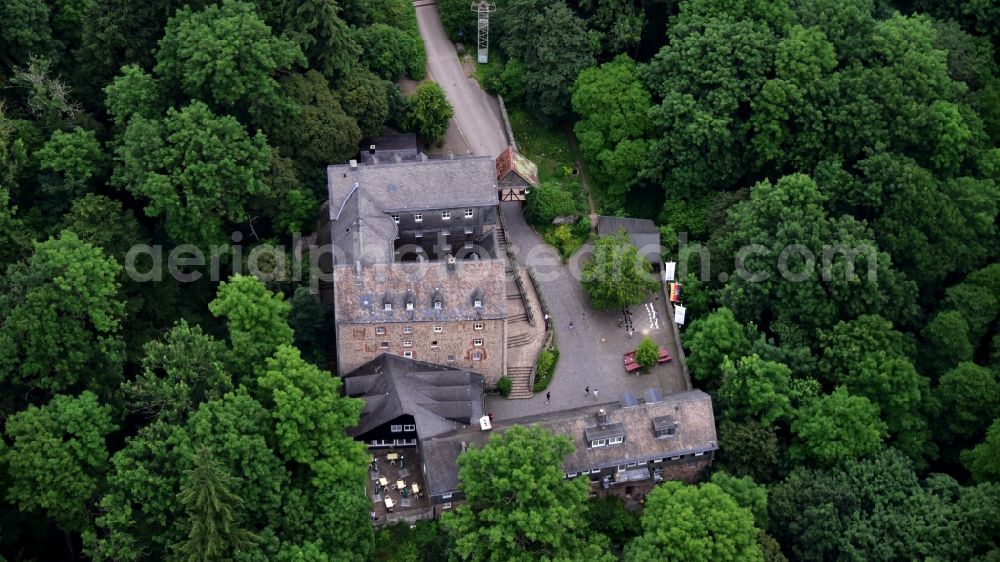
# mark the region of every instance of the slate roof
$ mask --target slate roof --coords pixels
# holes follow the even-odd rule
[[[360,276],[355,268],[348,266],[337,266],[334,271],[334,283],[338,287],[335,300],[335,316],[337,324],[361,324],[403,322],[471,320],[505,318],[507,314],[507,303],[503,260],[497,259],[460,261],[454,264],[453,272],[445,262],[414,262],[383,264],[362,268]],[[383,307],[387,299],[392,303],[392,311],[385,311]],[[412,299],[414,310],[406,310],[406,299]],[[441,300],[441,309],[434,309],[434,300]],[[482,307],[474,307],[476,298],[481,301]]]
[[[615,467],[629,463],[718,450],[716,431],[711,397],[702,391],[694,390],[666,396],[662,401],[625,407],[604,405],[607,418],[607,427],[624,428],[625,440],[622,444],[591,448],[587,438],[587,429],[598,427],[597,413],[600,407],[594,406],[522,418],[494,421],[492,432],[481,432],[477,426],[449,433],[420,443],[428,492],[431,496],[458,490],[457,458],[464,442],[466,446],[484,446],[492,433],[501,433],[513,425],[539,425],[571,439],[576,450],[564,460],[563,470],[570,474],[598,468]],[[656,438],[654,431],[654,419],[670,415],[678,423],[675,436]]]
[[[646,219],[600,216],[598,220],[597,230],[600,236],[614,235],[624,230],[634,245],[640,250],[640,254],[654,264],[661,264],[662,260],[660,252],[660,236],[659,231],[653,221]]]
[[[484,412],[483,378],[479,374],[388,354],[383,354],[343,377],[346,395],[363,399],[365,403],[358,425],[347,431],[354,438],[406,414],[414,417],[418,438],[422,440],[445,433],[462,429],[469,425],[477,425]]]
[[[496,158],[496,175],[498,180],[502,179],[508,174],[512,172],[518,176],[527,184],[536,188],[539,184],[538,169],[536,164],[522,155],[521,153],[515,151],[513,147],[510,146]]]

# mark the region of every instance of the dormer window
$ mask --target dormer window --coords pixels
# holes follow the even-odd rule
[[[451,216],[451,215],[450,211],[442,211],[441,216],[442,220],[450,220]]]
[[[422,213],[414,213],[413,217],[415,222],[421,222],[423,221],[423,217]]]
[[[393,213],[395,214],[391,214],[391,217],[394,222],[394,223],[399,224],[400,220],[400,215],[397,213]]]
[[[481,308],[482,306],[482,300],[477,300],[474,300],[474,307],[477,308]]]
[[[392,304],[388,302],[384,303],[384,311],[392,311]]]
[[[433,304],[433,308],[436,310],[441,310],[442,308],[442,302],[440,301],[434,301]]]
[[[653,424],[654,434],[657,439],[673,437],[676,436],[678,424],[674,417],[669,415],[653,418]]]
[[[464,217],[467,219],[473,218],[474,214],[474,213],[473,209],[465,209],[464,213]]]
[[[407,302],[406,305],[406,309],[407,311],[411,311],[414,310],[414,303],[412,302]]]

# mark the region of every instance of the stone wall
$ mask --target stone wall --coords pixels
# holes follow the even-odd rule
[[[411,351],[413,359],[466,370],[482,374],[486,387],[494,387],[503,373],[503,356],[505,348],[504,319],[475,321],[417,322],[374,324],[342,324],[338,326],[338,359],[342,373],[348,373],[385,352],[403,356],[406,351]],[[482,353],[482,359],[477,361],[472,358],[476,351]],[[477,339],[483,339],[481,347],[474,344]],[[482,324],[482,330],[475,330],[477,324]],[[384,334],[376,333],[384,328]]]

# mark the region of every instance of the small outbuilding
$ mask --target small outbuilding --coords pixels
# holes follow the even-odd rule
[[[513,146],[510,146],[496,158],[496,167],[497,183],[500,193],[500,201],[524,201],[528,190],[538,187],[539,183],[537,165],[515,150]]]
[[[652,265],[654,270],[658,272],[662,269],[662,262],[659,230],[651,220],[646,219],[628,218],[608,216],[599,216],[597,227],[598,235],[605,236],[616,234],[624,230],[638,250],[640,255],[647,259]]]

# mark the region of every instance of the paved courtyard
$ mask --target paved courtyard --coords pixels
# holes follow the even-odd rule
[[[525,222],[520,204],[507,202],[500,205],[508,228],[507,237],[520,264],[531,265],[554,326],[560,357],[553,379],[548,389],[552,400],[546,404],[545,391],[525,400],[507,400],[494,395],[487,398],[487,411],[502,419],[573,408],[592,404],[618,402],[626,391],[641,397],[647,388],[660,388],[665,395],[685,390],[684,378],[678,360],[656,366],[647,374],[626,374],[621,354],[634,349],[646,334],[676,357],[678,350],[670,332],[662,293],[651,295],[648,304],[631,307],[634,332],[631,339],[625,329],[617,326],[621,311],[598,311],[592,309],[579,281],[579,254],[566,265],[561,264],[556,250],[545,244]],[[598,391],[598,398],[584,393],[587,386]]]

